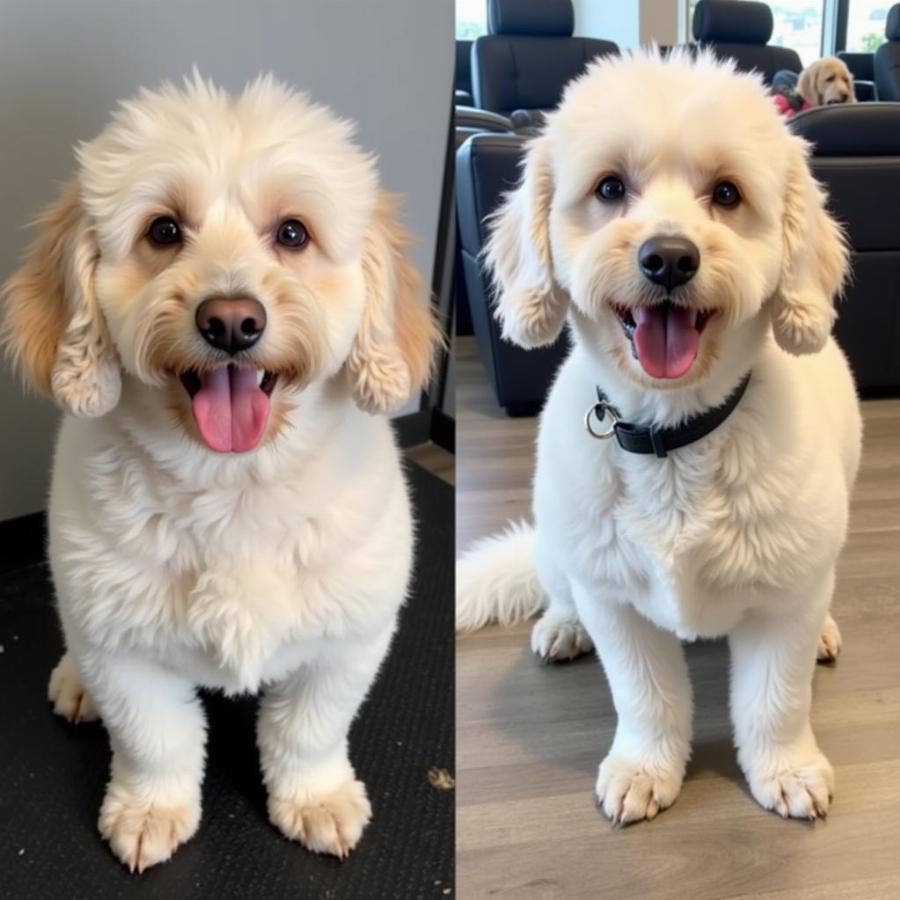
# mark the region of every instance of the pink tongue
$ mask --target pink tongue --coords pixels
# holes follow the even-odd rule
[[[637,327],[634,334],[634,342],[640,364],[647,374],[655,378],[679,378],[687,372],[697,356],[700,334],[694,326],[697,311],[664,303],[659,305],[638,307],[631,311]]]
[[[258,387],[256,371],[230,365],[202,374],[202,388],[194,395],[192,403],[194,418],[203,439],[210,449],[220,452],[245,452],[251,450],[259,443],[266,426],[270,409],[269,397]]]

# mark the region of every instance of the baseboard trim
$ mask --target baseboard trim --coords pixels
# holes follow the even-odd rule
[[[0,522],[0,573],[18,569],[41,562],[45,556],[46,530],[46,514],[43,511]]]
[[[455,420],[440,410],[435,409],[432,416],[430,432],[430,437],[431,441],[451,454],[455,454]]]
[[[409,414],[395,418],[390,420],[395,432],[400,447],[404,449],[424,443],[430,439],[431,421],[431,411],[428,407]]]

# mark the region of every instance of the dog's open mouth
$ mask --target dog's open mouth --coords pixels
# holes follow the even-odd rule
[[[628,308],[615,305],[613,308],[632,347],[632,352],[645,372],[653,378],[677,379],[686,374],[693,364],[699,351],[700,335],[715,312],[676,305],[668,301],[656,304]]]
[[[279,376],[271,371],[243,368],[230,364],[209,371],[201,372],[190,370],[180,375],[180,380],[191,399],[194,419],[204,443],[212,450],[218,452],[246,452],[256,448],[265,432],[270,413],[272,394]]]

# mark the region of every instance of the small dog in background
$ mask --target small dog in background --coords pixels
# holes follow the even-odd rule
[[[773,80],[773,96],[779,110],[783,115],[790,116],[797,112],[817,106],[858,102],[855,95],[853,76],[849,69],[843,61],[835,57],[827,57],[809,64],[798,77],[793,72],[786,71],[778,72]]]
[[[798,80],[797,92],[810,106],[826,105],[856,102],[852,75],[845,63],[836,57],[826,57],[812,63],[803,70]]]
[[[232,693],[262,690],[257,739],[272,823],[313,851],[344,857],[355,846],[371,816],[370,803],[348,757],[347,731],[387,652],[408,584],[414,543],[409,498],[391,428],[382,414],[401,405],[427,378],[438,333],[395,215],[396,201],[380,189],[374,160],[353,142],[353,126],[267,76],[233,97],[195,75],[179,90],[169,84],[123,103],[101,135],[78,148],[79,173],[40,220],[38,237],[5,289],[4,342],[27,381],[53,397],[67,413],[58,436],[49,508],[50,560],[67,651],[49,680],[54,711],[74,722],[101,717],[114,753],[98,827],[122,862],[137,871],[167,859],[199,827],[206,730],[198,684]]]

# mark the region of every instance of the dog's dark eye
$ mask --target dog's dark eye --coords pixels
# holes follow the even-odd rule
[[[827,83],[831,83],[835,81],[836,76],[835,75],[831,75],[825,78]]]
[[[276,239],[279,244],[290,249],[302,249],[308,242],[309,238],[309,234],[306,228],[299,220],[293,219],[288,219],[281,223],[278,228],[276,235]]]
[[[152,243],[161,246],[168,246],[181,243],[182,239],[182,233],[181,228],[177,221],[171,217],[167,216],[162,216],[153,220],[148,231],[148,237]]]
[[[622,200],[625,196],[626,192],[626,188],[622,179],[616,176],[606,176],[599,184],[596,190],[596,195],[601,201],[610,202],[614,202]]]
[[[713,202],[718,205],[727,208],[732,208],[737,206],[741,200],[741,196],[735,184],[729,181],[722,181],[715,186],[712,196]]]

